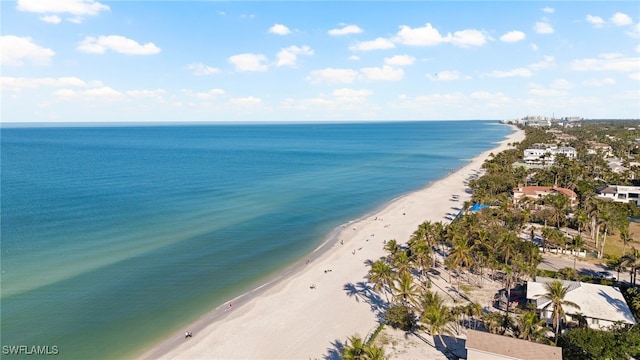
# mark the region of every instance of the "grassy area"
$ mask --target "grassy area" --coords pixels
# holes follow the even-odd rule
[[[623,243],[620,239],[619,233],[616,233],[610,236],[607,236],[607,241],[605,245],[604,253],[609,255],[622,256]],[[627,249],[633,247],[640,248],[640,223],[631,222],[629,229],[633,241],[627,244]]]

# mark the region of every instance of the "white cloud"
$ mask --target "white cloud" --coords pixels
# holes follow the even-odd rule
[[[432,80],[439,81],[449,81],[458,80],[462,78],[460,72],[455,70],[452,71],[446,70],[438,72],[434,75],[429,74],[426,76]]]
[[[640,58],[631,58],[617,57],[609,55],[607,56],[602,56],[598,59],[592,58],[574,60],[571,64],[571,69],[577,71],[620,71],[624,72],[637,71],[640,67]]]
[[[588,23],[592,24],[594,27],[598,28],[602,27],[605,23],[605,22],[601,17],[588,14],[585,19]]]
[[[538,51],[539,49],[538,45],[534,43],[531,43],[531,49],[534,51]]]
[[[47,15],[49,16],[44,16],[40,17],[40,21],[41,20],[48,23],[57,24],[61,22],[62,21],[60,17],[56,15]]]
[[[65,77],[53,78],[49,77],[45,78],[28,78],[6,77],[0,78],[0,83],[3,89],[16,91],[20,91],[23,89],[35,89],[43,86],[52,87],[88,87],[90,86],[95,87],[102,86],[102,83],[98,81],[93,81],[88,83],[76,77]]]
[[[394,43],[387,39],[380,37],[376,39],[369,41],[359,42],[353,45],[348,48],[353,51],[366,51],[382,49],[388,49],[395,48]]]
[[[129,96],[137,98],[153,98],[157,100],[161,100],[166,93],[166,91],[162,89],[150,90],[145,90],[147,89],[143,90],[133,90],[127,91],[125,92],[127,96]]]
[[[240,72],[251,71],[257,71],[262,72],[267,71],[268,67],[265,63],[267,62],[267,58],[261,54],[257,54],[245,53],[232,56],[228,58],[229,63],[234,64],[236,71],[242,71]]]
[[[541,10],[546,13],[554,13],[555,11],[555,9],[550,7],[544,7],[546,8],[542,8]]]
[[[640,81],[640,72],[635,72],[637,73],[630,73],[628,77],[633,80],[638,81]],[[637,100],[637,97],[636,98]]]
[[[356,25],[348,25],[338,29],[332,29],[328,31],[328,34],[334,36],[338,36],[352,34],[358,34],[364,32],[361,28]]]
[[[518,68],[514,69],[505,71],[498,71],[498,70],[485,74],[485,76],[492,77],[502,78],[509,77],[530,77],[533,75],[531,71],[529,69],[525,68]]]
[[[62,20],[53,14],[67,13],[76,16],[68,20],[72,22],[80,23],[84,16],[93,16],[97,15],[101,12],[110,10],[109,6],[100,3],[92,0],[58,0],[54,1],[32,0],[18,0],[17,5],[17,10],[22,11],[43,14],[49,14],[39,18],[43,21],[56,24]]]
[[[518,31],[510,31],[501,36],[500,39],[501,41],[511,43],[517,42],[525,39],[526,36],[524,32]]]
[[[610,85],[615,85],[616,83],[615,79],[609,78],[606,78],[602,79],[596,79],[586,80],[582,82],[582,85],[586,87],[600,87]]]
[[[332,83],[351,83],[357,78],[358,72],[354,70],[350,69],[346,69],[324,68],[326,69],[312,71],[306,79],[312,83],[319,83],[323,82]]]
[[[405,45],[420,46],[435,46],[447,40],[442,36],[437,29],[433,27],[429,22],[424,27],[416,28],[412,28],[408,26],[402,25],[396,36],[395,41]]]
[[[122,98],[123,94],[109,87],[102,87],[98,88],[90,89],[87,90],[79,91],[68,89],[63,89],[55,91],[54,95],[63,99],[94,100],[98,99],[113,100],[117,100]]]
[[[190,94],[194,97],[202,100],[206,100],[214,98],[220,95],[226,94],[225,93],[225,91],[221,89],[211,89],[210,91],[206,92],[201,92]]]
[[[383,62],[387,65],[404,66],[415,64],[414,63],[416,59],[414,57],[407,55],[396,55],[394,56],[389,58],[385,58]]]
[[[314,51],[310,47],[305,45],[304,47],[291,46],[281,49],[279,53],[277,54],[278,60],[276,65],[280,67],[281,66],[296,66],[297,56],[300,55],[313,55]]]
[[[188,65],[187,64],[187,69],[190,70],[193,75],[198,76],[203,76],[216,74],[221,72],[221,70],[217,68],[205,65],[201,63],[193,63]]]
[[[20,37],[12,35],[7,35],[3,36],[0,36],[1,62],[2,65],[15,66],[22,66],[26,60],[35,65],[48,65],[55,54],[54,50],[42,47],[32,42],[31,37]]]
[[[610,21],[617,26],[622,26],[631,25],[633,22],[630,16],[624,13],[618,12],[611,17]]]
[[[546,88],[540,84],[530,83],[529,86],[530,87],[529,94],[539,96],[547,96],[552,97],[565,96],[569,93],[563,89],[551,88]]]
[[[557,79],[552,82],[551,87],[551,88],[555,89],[564,90],[570,89],[574,87],[574,85],[565,79]]]
[[[554,67],[556,65],[554,56],[544,55],[543,60],[529,65],[529,68],[535,70],[546,69]]]
[[[553,27],[547,22],[536,22],[533,28],[534,31],[539,34],[552,34],[554,31]]]
[[[356,61],[360,60],[360,57],[356,55],[352,55],[348,57],[348,60]]]
[[[100,36],[97,38],[88,36],[78,45],[77,49],[83,52],[97,54],[103,54],[106,50],[110,50],[127,55],[151,55],[160,53],[161,49],[151,42],[145,43],[144,45],[140,44],[134,40],[118,35],[110,35],[108,36]]]
[[[248,96],[250,97],[238,98],[229,99],[232,104],[244,106],[254,106],[262,104],[262,99],[251,96]]]
[[[459,31],[454,32],[453,36],[448,39],[451,43],[457,46],[463,47],[478,46],[483,46],[486,42],[486,37],[481,31],[473,29],[469,29],[465,30]]]
[[[367,79],[372,80],[383,80],[394,81],[401,80],[404,76],[404,70],[400,68],[397,69],[387,65],[385,65],[381,67],[362,68],[361,71]]]
[[[280,24],[274,24],[269,30],[269,32],[274,34],[281,35],[287,35],[291,33],[291,31],[287,26]]]
[[[630,31],[626,31],[625,33],[631,37],[633,38],[640,39],[640,23],[638,23],[633,26],[632,27]]]
[[[363,90],[358,90],[346,88],[340,88],[342,89],[337,89],[332,92],[333,96],[338,98],[339,101],[346,102],[366,102],[367,97],[373,94],[370,90],[362,89]]]

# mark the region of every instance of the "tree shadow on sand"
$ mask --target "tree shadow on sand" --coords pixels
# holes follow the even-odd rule
[[[368,303],[370,306],[372,311],[377,315],[379,319],[383,319],[382,314],[383,316],[384,312],[389,306],[388,302],[381,298],[379,294],[374,291],[370,284],[363,281],[356,284],[350,283],[345,284],[343,288],[348,296],[354,298],[358,302],[362,301]]]
[[[331,343],[332,347],[328,349],[327,353],[323,358],[323,359],[328,360],[341,360],[341,354],[344,348],[345,344],[341,341],[336,339]]]

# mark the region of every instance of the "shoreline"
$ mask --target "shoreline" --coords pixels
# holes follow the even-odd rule
[[[378,321],[365,298],[349,289],[366,283],[367,267],[364,262],[384,255],[383,243],[393,238],[400,244],[405,243],[418,225],[427,220],[449,222],[458,214],[460,206],[472,196],[465,191],[467,181],[481,174],[481,166],[491,153],[497,153],[509,148],[506,144],[522,141],[525,131],[509,126],[516,131],[508,135],[493,148],[478,154],[466,164],[420,189],[397,197],[357,219],[349,221],[331,231],[326,240],[306,256],[290,265],[255,288],[211,310],[182,331],[163,340],[145,351],[139,358],[145,359],[200,358],[334,358],[339,348],[349,335],[359,334],[363,337],[377,326]],[[193,332],[193,337],[187,340],[184,336],[185,331]],[[280,337],[267,336],[278,330]]]

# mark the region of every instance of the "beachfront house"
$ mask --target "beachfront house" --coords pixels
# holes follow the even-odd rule
[[[508,359],[531,360],[537,360],[541,359],[550,360],[562,360],[562,348],[533,342],[525,340],[473,330],[467,330],[467,337],[465,345],[467,352],[467,360],[504,360]]]
[[[577,155],[575,148],[571,147],[559,147],[553,144],[535,144],[534,146],[523,150],[523,160],[525,164],[532,165],[553,165],[558,154],[562,154],[571,159],[575,159]]]
[[[586,318],[588,326],[595,329],[605,328],[619,321],[628,324],[635,324],[636,322],[631,311],[620,290],[616,287],[566,280],[561,280],[550,278],[540,277],[536,277],[536,280],[527,282],[527,288],[526,297],[528,302],[534,304],[541,318],[546,320],[548,324],[552,324],[552,309],[550,305],[550,301],[540,296],[546,293],[545,284],[552,281],[561,281],[565,287],[570,287],[564,299],[573,302],[580,306],[580,310],[572,307],[567,307],[564,309],[570,319],[571,315],[581,314]]]
[[[637,206],[640,206],[640,186],[626,186],[611,185],[599,190],[597,194],[597,198],[604,200],[625,203],[633,203]]]
[[[554,186],[524,186],[520,185],[512,190],[513,194],[513,198],[514,204],[518,202],[524,198],[528,198],[533,200],[537,200],[541,199],[546,196],[552,194],[560,194],[566,196],[569,200],[572,207],[578,204],[578,196],[573,190],[565,188]]]

